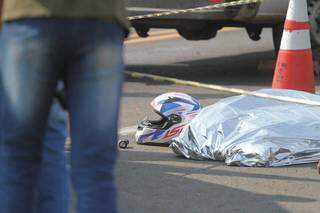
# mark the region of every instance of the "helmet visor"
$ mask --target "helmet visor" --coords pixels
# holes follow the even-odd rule
[[[167,123],[168,119],[165,116],[161,115],[158,111],[154,111],[156,112],[156,116],[155,114],[150,120],[147,116],[139,125],[137,130],[142,129],[145,127],[147,127],[153,129],[160,129],[164,127]]]

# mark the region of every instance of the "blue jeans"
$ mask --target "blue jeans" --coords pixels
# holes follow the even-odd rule
[[[45,136],[43,143],[43,151],[39,179],[35,192],[36,194],[34,210],[34,213],[48,212],[49,213],[68,213],[69,204],[69,175],[67,169],[67,164],[66,153],[64,148],[67,135],[67,114],[57,100],[55,99],[50,109]]]
[[[36,195],[34,210],[34,213],[48,212],[57,213],[55,212],[64,213],[68,213],[70,189],[69,182],[64,180],[69,180],[69,175],[67,169],[67,162],[65,148],[64,148],[67,135],[67,114],[59,103],[57,99],[55,99],[50,109],[49,118],[48,117],[47,125],[43,147],[43,158],[41,164],[39,180],[35,191]],[[2,91],[0,86],[0,99],[2,97],[1,93]],[[1,167],[1,160],[0,163],[0,168]],[[0,129],[4,127],[0,127]]]
[[[84,213],[117,212],[116,203],[116,191],[114,183],[113,171],[117,153],[117,125],[122,79],[123,61],[122,56],[123,30],[115,23],[89,19],[44,19],[24,19],[4,23],[2,36],[3,60],[1,64],[1,77],[4,94],[1,104],[1,134],[1,160],[3,165],[0,169],[0,205],[2,213],[30,213],[34,207],[35,189],[40,173],[41,161],[43,157],[43,139],[49,110],[58,79],[63,79],[66,86],[67,103],[70,117],[70,129],[72,142],[71,157],[71,180],[77,196],[77,213]]]

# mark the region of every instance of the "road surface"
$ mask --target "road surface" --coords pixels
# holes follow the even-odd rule
[[[167,92],[175,91],[187,93],[198,99],[204,107],[232,94],[218,92],[210,90],[176,85],[131,78],[127,77],[124,87],[120,121],[120,127],[124,132],[121,138],[130,140],[129,149],[119,151],[119,159],[116,170],[117,185],[119,190],[119,205],[121,213],[223,213],[236,212],[251,213],[297,212],[316,213],[320,212],[320,177],[316,172],[316,164],[311,164],[279,168],[260,168],[228,167],[223,162],[201,161],[188,160],[177,156],[167,147],[136,145],[133,141],[132,127],[147,115],[152,116],[152,111],[149,102],[158,95]],[[173,31],[155,31],[152,37],[145,40],[134,37],[128,40],[125,45],[126,70],[156,74],[197,81],[250,90],[270,87],[272,81],[273,63],[276,57],[273,51],[272,39],[270,30],[265,30],[262,36],[262,40],[258,42],[250,41],[244,30],[232,29],[225,29],[214,39],[207,41],[190,42],[178,37]]]

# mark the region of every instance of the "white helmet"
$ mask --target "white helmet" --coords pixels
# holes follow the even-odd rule
[[[172,138],[178,136],[186,124],[187,124],[200,112],[201,106],[199,102],[195,99],[187,94],[174,92],[163,94],[155,98],[150,104],[154,110],[161,118],[157,120],[152,120],[144,119],[139,125],[135,137],[137,142],[141,144],[149,143],[166,144],[170,144]]]

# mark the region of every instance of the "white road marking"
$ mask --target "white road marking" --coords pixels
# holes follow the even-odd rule
[[[137,126],[128,126],[130,127],[126,127],[119,129],[118,134],[123,136],[128,135],[133,133],[137,130]]]

